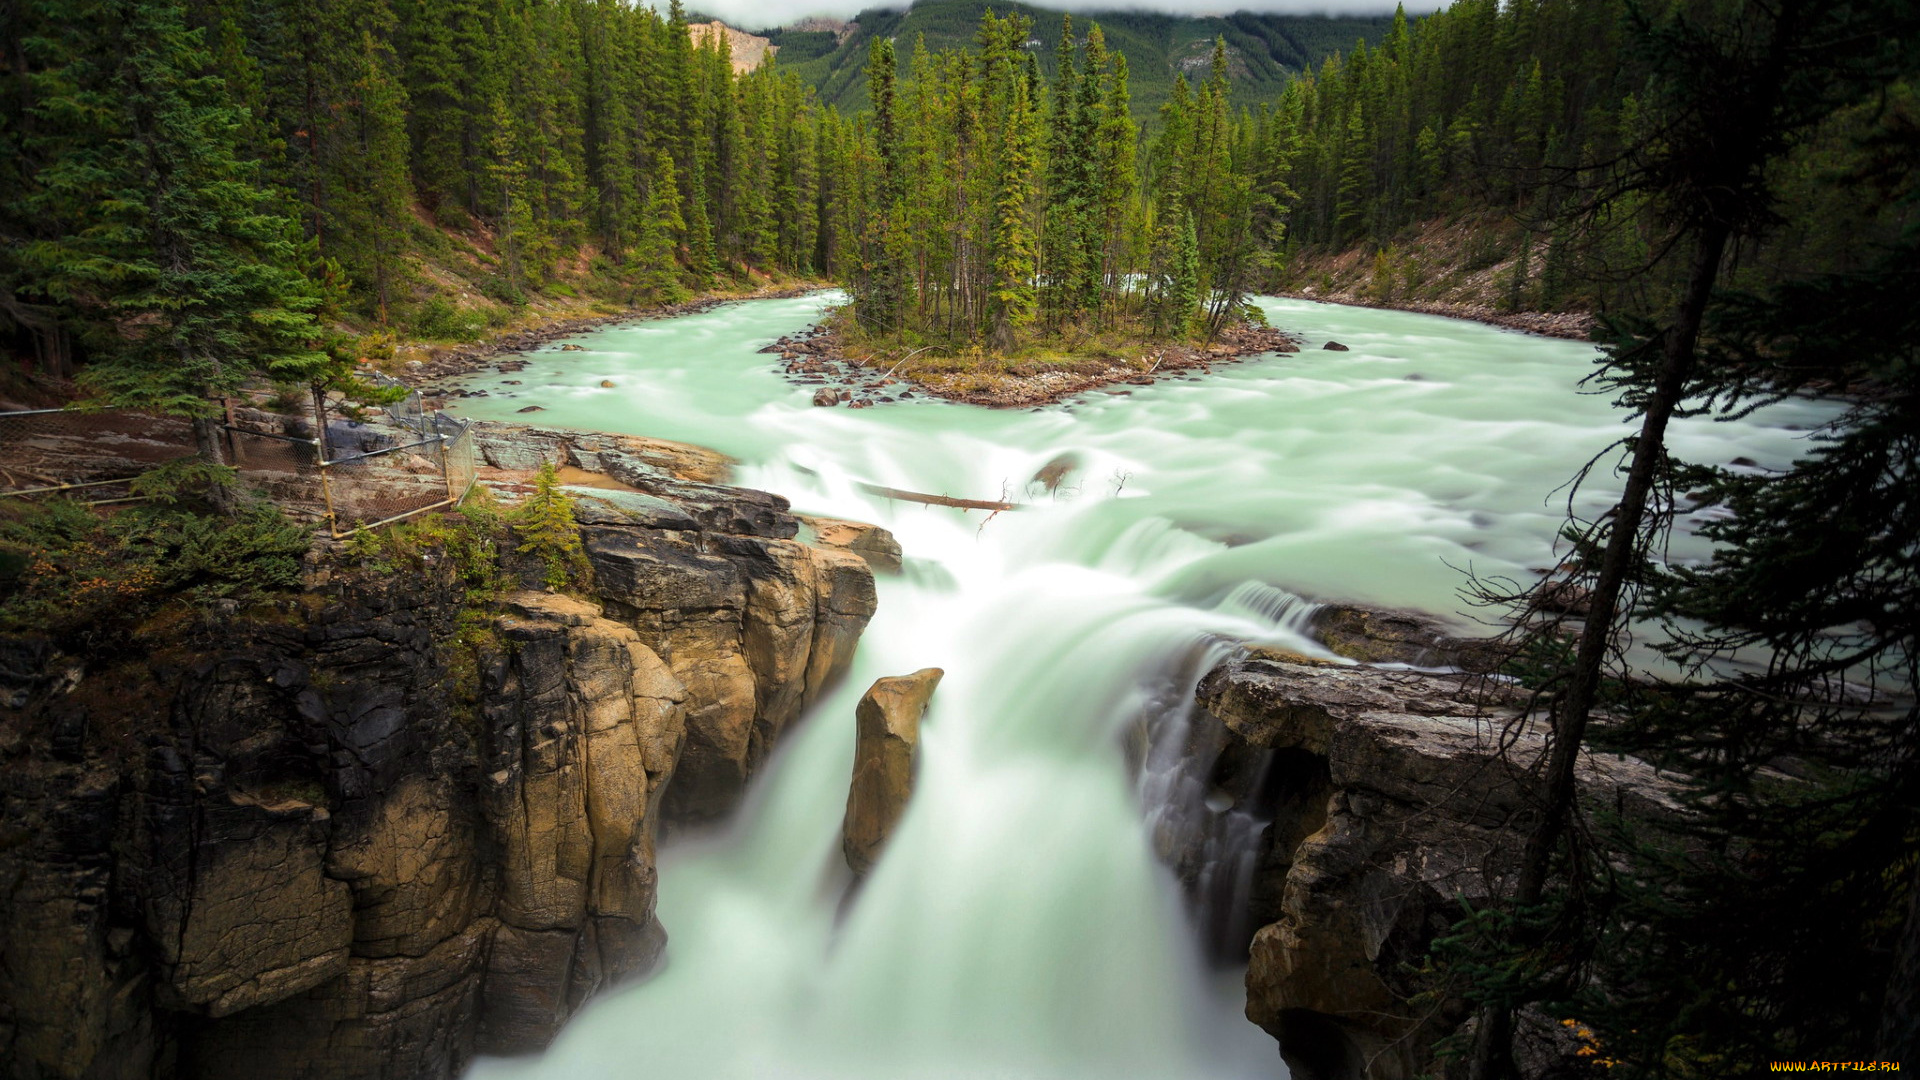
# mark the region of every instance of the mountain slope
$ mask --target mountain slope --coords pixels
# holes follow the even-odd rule
[[[1329,53],[1351,49],[1356,41],[1377,42],[1391,25],[1391,16],[1341,17],[1240,13],[1219,17],[1191,17],[1136,11],[1074,13],[1076,36],[1091,22],[1099,22],[1110,47],[1128,56],[1135,117],[1150,124],[1170,94],[1176,74],[1184,72],[1192,82],[1204,77],[1214,38],[1226,38],[1235,104],[1251,106],[1277,98],[1289,77],[1317,65]],[[777,63],[817,88],[823,100],[848,112],[866,107],[864,66],[870,42],[878,35],[893,38],[905,68],[917,36],[924,35],[929,51],[971,46],[981,15],[990,8],[997,14],[1020,13],[1035,19],[1029,48],[1037,53],[1043,70],[1050,75],[1061,28],[1061,12],[1024,4],[983,0],[925,0],[905,10],[868,10],[838,33],[814,20],[795,28],[757,31],[781,48]]]

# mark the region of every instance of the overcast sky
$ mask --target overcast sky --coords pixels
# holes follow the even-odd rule
[[[1218,0],[1155,0],[1145,3],[1117,3],[1112,0],[1026,0],[1034,6],[1070,11],[1126,9],[1160,11],[1181,14],[1215,15],[1241,10],[1268,13],[1310,14],[1381,14],[1393,11],[1393,0],[1240,0],[1223,4]],[[753,30],[785,25],[811,15],[825,15],[845,19],[853,17],[860,10],[886,5],[880,0],[683,0],[690,9],[712,14],[736,26]],[[1410,15],[1424,13],[1445,5],[1437,0],[1409,0],[1407,8]]]

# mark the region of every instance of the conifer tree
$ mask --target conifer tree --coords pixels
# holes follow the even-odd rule
[[[381,322],[410,276],[402,258],[411,219],[412,188],[409,175],[405,91],[399,80],[398,63],[383,41],[393,28],[393,19],[383,0],[359,0],[339,3],[327,27],[328,39],[338,51],[328,92],[329,123],[321,139],[320,173],[326,220],[323,251],[340,262],[371,301]]]
[[[1017,346],[1017,335],[1034,321],[1037,301],[1032,281],[1036,268],[1035,238],[1032,218],[1037,168],[1038,133],[1031,89],[1025,66],[1016,60],[1018,43],[1026,39],[1027,20],[1011,15],[995,31],[995,39],[987,56],[988,93],[1003,103],[1004,113],[996,171],[991,242],[993,279],[989,310],[993,348],[1009,353]]]
[[[488,164],[490,183],[489,204],[497,208],[494,221],[495,247],[500,271],[509,294],[518,297],[529,284],[526,252],[530,237],[536,233],[533,203],[528,193],[527,171],[521,159],[515,136],[515,121],[503,98],[496,98],[492,106],[493,128],[491,139],[492,160]]]
[[[890,332],[898,328],[905,302],[904,271],[897,256],[898,237],[895,222],[902,203],[903,185],[900,164],[900,133],[897,113],[895,55],[891,39],[876,38],[870,46],[868,68],[869,97],[873,111],[873,141],[878,177],[861,244],[860,264],[854,280],[855,306],[863,321],[876,330]]]
[[[638,288],[653,301],[674,302],[684,297],[675,250],[674,238],[684,232],[685,224],[681,213],[680,188],[670,155],[663,150],[656,152],[655,162],[634,255],[641,272]]]
[[[39,92],[29,108],[54,144],[25,204],[60,224],[47,238],[27,244],[21,256],[35,291],[95,319],[94,358],[84,380],[101,402],[192,417],[202,455],[216,463],[224,461],[213,402],[259,371],[292,382],[323,378],[332,362],[312,315],[319,293],[300,271],[297,233],[236,153],[242,118],[226,101],[224,83],[212,75],[200,32],[189,28],[173,0],[97,0],[51,31],[64,38],[66,63],[36,79]]]

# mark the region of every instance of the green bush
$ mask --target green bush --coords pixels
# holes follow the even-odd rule
[[[488,276],[480,282],[480,291],[490,300],[513,307],[525,306],[527,302],[526,294],[508,277],[496,273]]]
[[[41,632],[91,645],[116,638],[168,602],[204,603],[221,599],[250,601],[299,587],[302,557],[310,547],[310,534],[269,505],[244,506],[232,517],[207,514],[174,502],[154,501],[106,513],[70,500],[52,500],[34,505],[5,507],[0,513],[0,552],[16,571],[0,577],[0,631]]]
[[[505,518],[490,493],[482,486],[474,490],[457,511],[418,517],[379,530],[361,529],[350,535],[346,542],[346,561],[381,574],[390,574],[404,567],[423,569],[432,565],[447,566],[466,589],[467,604],[485,606],[504,593],[507,583],[499,570],[499,543],[505,533]]]
[[[436,294],[420,305],[413,314],[411,325],[414,335],[427,340],[450,341],[471,341],[485,329],[485,317],[474,311],[457,307],[443,297]]]
[[[560,489],[554,465],[548,463],[543,465],[536,479],[535,492],[512,511],[511,522],[521,541],[516,549],[519,553],[536,555],[545,566],[544,579],[549,588],[557,590],[584,585],[591,576],[573,510],[573,499]]]

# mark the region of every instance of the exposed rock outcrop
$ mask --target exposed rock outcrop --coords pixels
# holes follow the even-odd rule
[[[875,604],[871,571],[855,553],[803,544],[783,498],[717,486],[725,460],[687,447],[558,433],[488,452],[515,465],[597,453],[647,490],[575,492],[595,582],[588,596],[523,591],[482,612],[447,559],[426,558],[376,569],[316,563],[308,592],[272,609],[186,615],[141,637],[146,652],[83,663],[40,641],[0,640],[0,1007],[0,1077],[434,1078],[455,1075],[475,1052],[512,1053],[541,1047],[596,988],[653,964],[666,938],[655,916],[654,838],[665,819],[706,820],[730,808],[782,729],[845,669]]]
[[[738,74],[754,70],[777,52],[779,47],[771,44],[768,38],[737,29],[717,20],[691,24],[688,28],[695,46],[700,48],[718,37],[727,45],[733,70]]]
[[[732,462],[726,456],[705,448],[638,436],[585,432],[486,422],[476,427],[476,446],[484,465],[511,472],[532,472],[543,464],[570,465],[595,473],[612,473],[616,462],[626,471],[663,482],[674,480],[713,484],[727,480]]]
[[[1335,654],[1367,663],[1390,663],[1421,667],[1449,667],[1472,671],[1488,671],[1498,666],[1497,644],[1487,640],[1462,638],[1447,633],[1427,617],[1409,612],[1385,611],[1342,604],[1326,604],[1315,611],[1310,620],[1311,629],[1322,644]]]
[[[856,749],[843,829],[843,851],[850,868],[858,875],[869,873],[911,796],[921,717],[945,671],[927,667],[907,676],[879,678],[858,702]]]
[[[847,551],[859,556],[876,572],[899,573],[903,564],[903,549],[890,531],[875,525],[826,517],[802,516],[801,520],[813,531],[812,541],[818,545]]]
[[[1418,988],[1410,975],[1433,939],[1458,917],[1460,899],[1477,902],[1507,894],[1537,805],[1533,767],[1543,750],[1543,731],[1506,704],[1481,705],[1477,681],[1322,662],[1258,650],[1214,668],[1197,689],[1201,704],[1241,741],[1318,763],[1320,770],[1300,769],[1300,797],[1284,804],[1268,835],[1268,867],[1279,876],[1278,910],[1252,940],[1247,1015],[1276,1036],[1299,1077],[1409,1078],[1430,1070],[1433,1041],[1463,1019],[1457,1012],[1407,1004]],[[1679,813],[1673,785],[1636,759],[1589,756],[1581,761],[1581,798],[1633,816]]]

